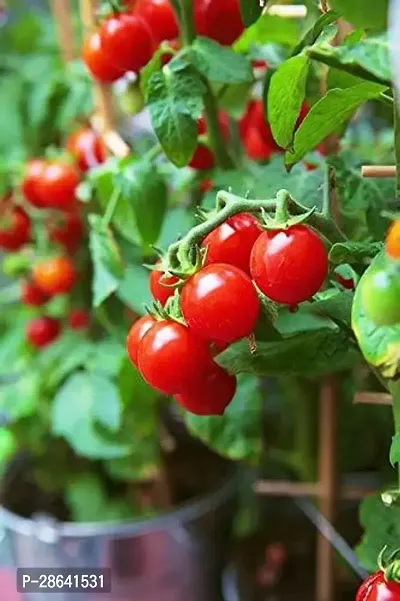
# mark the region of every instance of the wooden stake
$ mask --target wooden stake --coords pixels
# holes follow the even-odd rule
[[[99,115],[101,118],[102,131],[100,133],[105,134],[110,131],[114,131],[115,117],[113,102],[111,88],[110,86],[93,80],[93,88],[94,102]],[[95,29],[97,25],[96,10],[97,4],[96,0],[80,0],[80,9],[81,19],[85,29],[88,31]]]
[[[373,165],[366,165],[361,167],[361,176],[367,178],[396,178],[396,166],[392,165],[375,166]]]
[[[319,504],[322,515],[331,523],[334,521],[336,494],[336,446],[337,424],[337,396],[338,382],[336,376],[327,376],[321,385],[320,402],[319,443]],[[317,569],[316,592],[316,601],[334,601],[334,553],[330,543],[323,535],[319,534],[317,541]]]
[[[317,497],[320,493],[320,487],[318,483],[308,483],[273,480],[258,480],[254,483],[253,490],[257,494],[274,497],[279,496],[292,498],[311,497]],[[359,500],[376,491],[370,488],[349,486],[343,486],[338,493],[338,497],[342,500]]]
[[[359,392],[354,395],[353,402],[355,404],[359,404],[382,405],[388,406],[392,405],[392,399],[391,395],[387,393],[365,392]]]
[[[75,54],[74,36],[71,17],[71,10],[69,6],[69,0],[51,0],[51,6],[54,22],[57,29],[58,36],[61,53],[65,62],[67,63],[75,59]]]

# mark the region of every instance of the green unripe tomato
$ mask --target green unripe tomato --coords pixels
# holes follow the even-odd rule
[[[388,326],[400,323],[400,275],[388,269],[379,269],[365,274],[361,281],[361,297],[366,316],[374,322],[378,326]]]
[[[27,272],[30,268],[32,261],[32,257],[26,254],[22,253],[10,253],[4,257],[2,265],[2,269],[5,275],[11,277],[17,277],[22,275]]]
[[[122,111],[130,115],[135,115],[139,113],[143,110],[144,106],[144,100],[143,95],[137,82],[133,83],[130,83],[122,93],[118,96],[119,102],[120,107]]]

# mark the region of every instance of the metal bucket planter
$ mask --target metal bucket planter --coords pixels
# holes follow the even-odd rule
[[[14,566],[25,568],[86,568],[84,569],[111,567],[112,593],[58,593],[47,591],[40,593],[25,593],[23,601],[224,601],[222,578],[227,559],[236,502],[237,479],[234,473],[215,492],[186,504],[174,511],[153,519],[134,523],[102,524],[79,524],[58,522],[39,516],[32,519],[23,518],[5,509],[1,510],[5,539],[11,549]]]

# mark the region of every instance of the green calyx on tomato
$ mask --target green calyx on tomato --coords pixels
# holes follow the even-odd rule
[[[393,264],[389,262],[376,270],[369,270],[365,273],[360,282],[362,303],[366,315],[378,326],[388,326],[400,323],[400,270]]]

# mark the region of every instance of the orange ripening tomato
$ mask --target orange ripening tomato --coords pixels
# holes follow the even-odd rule
[[[393,259],[400,260],[400,220],[396,220],[391,226],[387,235],[385,245],[385,249],[388,256]]]

